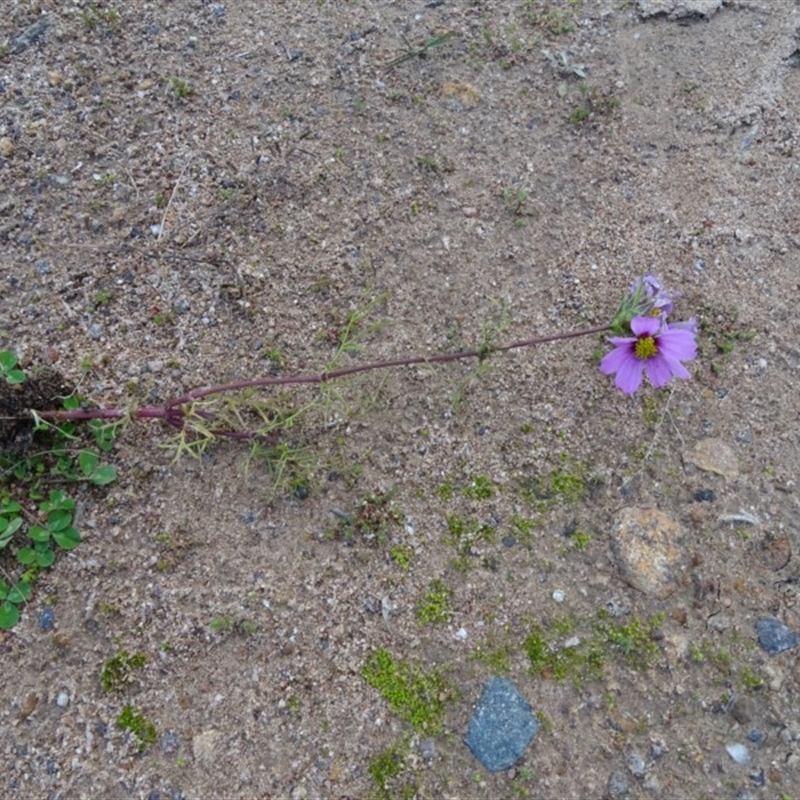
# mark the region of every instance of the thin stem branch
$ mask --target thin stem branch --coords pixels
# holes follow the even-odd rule
[[[417,356],[373,362],[309,375],[275,376],[247,380],[196,389],[175,398],[163,406],[150,406],[132,410],[116,409],[93,409],[37,411],[39,417],[48,421],[75,421],[97,419],[119,419],[129,416],[136,419],[161,419],[180,430],[183,426],[185,417],[183,407],[209,397],[248,389],[303,384],[321,384],[364,372],[426,364],[439,364],[474,358],[482,361],[493,354],[567,339],[600,334],[611,329],[610,324],[592,328],[519,340],[504,345],[426,356]],[[246,432],[219,431],[215,433],[235,438],[245,438]],[[210,412],[201,415],[208,419]]]
[[[597,334],[610,330],[609,324],[594,328],[515,341],[506,345],[428,356],[416,356],[390,360],[373,362],[351,367],[309,375],[271,377],[254,379],[195,390],[185,394],[169,402],[165,408],[171,408],[202,399],[213,394],[278,385],[305,384],[319,384],[364,372],[390,368],[394,368],[424,364],[446,363],[471,358],[478,358],[482,360],[495,353],[562,340]]]

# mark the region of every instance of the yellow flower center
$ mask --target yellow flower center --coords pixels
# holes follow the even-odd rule
[[[645,336],[638,339],[634,347],[634,352],[636,357],[644,361],[657,355],[658,350],[655,339],[651,336]]]

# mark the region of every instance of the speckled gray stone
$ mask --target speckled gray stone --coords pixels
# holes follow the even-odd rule
[[[637,0],[637,8],[643,19],[665,14],[670,21],[693,17],[704,18],[709,18],[723,6],[723,0]]]
[[[759,643],[764,650],[771,655],[776,655],[786,650],[796,647],[800,642],[800,636],[776,618],[763,618],[757,621],[757,634]]]
[[[495,772],[510,768],[518,761],[539,729],[539,720],[534,716],[531,706],[509,679],[493,677],[486,682],[469,724],[469,729],[465,742],[475,756],[488,771]]]

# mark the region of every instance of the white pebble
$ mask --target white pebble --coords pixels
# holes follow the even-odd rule
[[[56,702],[59,707],[66,707],[69,703],[69,697],[68,693],[64,692],[60,692],[57,698]]]
[[[555,602],[560,603],[564,602],[565,598],[565,592],[559,589],[553,592],[552,597]]]
[[[733,760],[741,764],[747,763],[750,759],[750,754],[745,746],[737,743],[726,745],[726,750]]]

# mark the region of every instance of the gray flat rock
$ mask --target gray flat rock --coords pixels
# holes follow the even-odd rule
[[[518,761],[537,732],[540,725],[530,705],[510,680],[493,676],[486,683],[469,724],[469,729],[465,742],[475,756],[487,770],[494,772],[508,769]]]
[[[10,53],[15,55],[22,52],[41,39],[42,39],[50,24],[49,20],[45,15],[15,37],[11,39],[8,49]]]
[[[672,21],[684,18],[698,17],[709,18],[721,8],[724,0],[637,0],[637,9],[643,18],[648,18],[661,15],[665,15]]]

